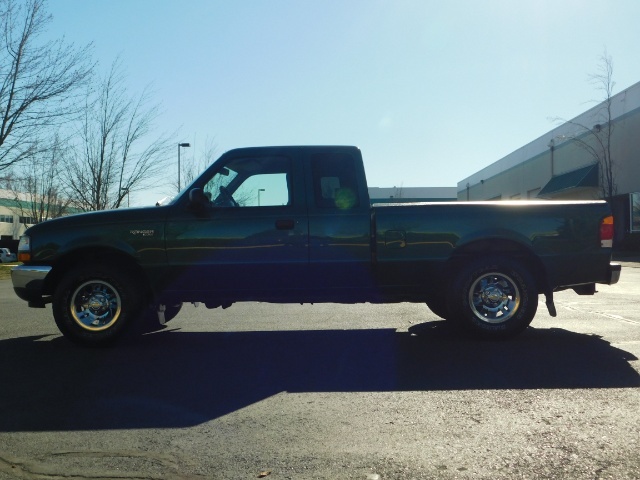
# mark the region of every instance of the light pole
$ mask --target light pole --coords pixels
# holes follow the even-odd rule
[[[260,196],[261,192],[265,192],[265,189],[263,188],[259,189],[258,190],[258,206],[260,206]]]
[[[181,174],[180,155],[180,151],[181,147],[190,147],[190,143],[179,143],[178,146],[178,192],[182,191],[181,190]]]

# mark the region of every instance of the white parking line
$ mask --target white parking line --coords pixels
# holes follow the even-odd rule
[[[616,320],[619,320],[631,324],[640,326],[640,321],[629,319],[622,316],[609,313],[596,311],[592,310],[585,310],[571,306],[572,305],[563,304],[558,307],[585,314],[599,315],[600,316]]]

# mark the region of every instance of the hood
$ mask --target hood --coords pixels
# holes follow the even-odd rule
[[[99,211],[76,214],[71,215],[49,220],[28,228],[25,233],[28,235],[52,228],[58,229],[79,226],[104,225],[125,223],[130,224],[154,222],[165,219],[170,206],[163,206],[159,207],[146,207]]]

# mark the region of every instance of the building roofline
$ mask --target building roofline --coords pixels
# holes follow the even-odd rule
[[[511,153],[457,183],[457,192],[463,192],[468,186],[472,186],[487,180],[548,151],[552,140],[556,140],[555,147],[571,140],[571,137],[585,132],[577,125],[585,125],[603,123],[603,121],[598,122],[598,116],[606,101],[603,101],[572,119],[567,121]],[[611,97],[612,107],[612,120],[616,120],[640,109],[640,81]]]

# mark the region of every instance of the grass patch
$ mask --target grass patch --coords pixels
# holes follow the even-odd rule
[[[17,263],[10,263],[6,264],[0,264],[0,280],[9,279],[10,279],[11,275],[11,269],[15,266],[19,264]]]

